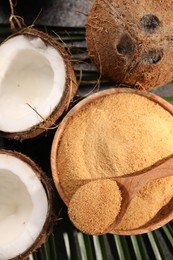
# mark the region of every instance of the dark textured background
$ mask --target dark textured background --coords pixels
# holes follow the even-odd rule
[[[80,27],[85,25],[86,21],[86,14],[88,13],[89,7],[94,0],[13,0],[13,3],[17,3],[15,8],[16,14],[23,17],[27,25],[32,24],[38,16],[36,24],[49,26],[53,26]],[[7,0],[0,0],[0,23],[8,23],[8,19],[10,14],[9,1]]]

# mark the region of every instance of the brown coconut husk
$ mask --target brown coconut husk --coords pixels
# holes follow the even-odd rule
[[[89,55],[101,74],[118,84],[124,84],[142,89],[149,89],[167,84],[169,82],[173,79],[173,46],[171,33],[173,29],[172,24],[172,1],[148,1],[112,0],[96,0],[92,6],[88,16],[88,20],[86,26],[86,38]]]
[[[33,243],[30,248],[29,248],[24,252],[18,256],[15,257],[10,260],[26,259],[32,253],[37,249],[46,241],[46,239],[50,234],[52,232],[53,224],[55,221],[55,217],[53,212],[52,203],[53,198],[52,195],[52,187],[49,179],[39,166],[32,160],[27,156],[19,152],[9,150],[1,149],[0,150],[0,154],[5,154],[13,156],[19,159],[29,165],[32,169],[41,182],[45,190],[47,196],[48,204],[48,211],[45,223],[42,229],[42,230],[37,238]]]
[[[70,55],[65,49],[63,45],[57,41],[52,37],[48,34],[41,31],[39,31],[35,29],[31,26],[22,29],[8,37],[3,43],[9,39],[19,35],[24,35],[34,37],[38,37],[42,39],[45,43],[45,44],[50,45],[58,51],[62,57],[64,61],[66,72],[66,79],[63,96],[62,97],[59,103],[49,117],[44,119],[40,124],[35,125],[31,128],[21,132],[4,132],[0,131],[0,136],[10,139],[19,140],[21,141],[25,139],[30,139],[35,137],[50,129],[55,127],[56,123],[56,122],[66,109],[69,107],[70,103],[75,95],[78,88],[78,86],[75,75],[72,65]],[[35,109],[31,107],[35,112],[36,114],[37,112]],[[40,116],[39,113],[38,116]]]

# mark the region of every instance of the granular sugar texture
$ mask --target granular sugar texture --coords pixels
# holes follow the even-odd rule
[[[143,169],[150,166],[173,153],[173,118],[171,114],[158,104],[143,96],[137,94],[127,93],[121,93],[117,94],[113,94],[102,97],[86,105],[71,118],[62,136],[58,152],[58,166],[59,178],[65,195],[70,199],[79,187],[91,180],[101,178],[127,175]],[[156,216],[159,210],[169,202],[173,196],[173,176],[151,182],[141,189],[133,200],[129,208],[118,227],[120,230],[128,230],[140,227]]]
[[[92,181],[80,187],[76,192],[72,198],[69,204],[68,210],[69,216],[71,220],[77,228],[83,232],[89,234],[93,235],[102,234],[114,221],[120,210],[121,202],[121,193],[117,184],[115,181],[107,179],[101,180]]]

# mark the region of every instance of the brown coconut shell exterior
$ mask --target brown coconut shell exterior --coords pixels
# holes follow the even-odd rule
[[[99,71],[101,75],[105,76],[115,83],[129,85],[141,89],[149,89],[165,85],[173,79],[173,42],[172,33],[173,29],[172,18],[172,1],[168,0],[164,1],[158,0],[151,1],[127,0],[95,0],[88,15],[88,20],[86,26],[86,38],[89,55]]]
[[[52,187],[49,179],[39,166],[27,156],[19,152],[9,150],[1,149],[0,150],[0,154],[7,154],[11,156],[15,157],[24,162],[31,167],[34,172],[39,179],[43,186],[45,190],[47,196],[48,204],[48,211],[45,223],[42,229],[42,230],[37,238],[33,243],[30,248],[29,247],[26,251],[19,255],[9,260],[12,260],[27,259],[27,257],[42,245],[46,240],[48,236],[52,231],[54,219],[55,218],[53,213],[52,202]]]
[[[91,95],[81,101],[71,109],[61,122],[57,130],[56,131],[52,145],[51,154],[51,166],[53,179],[57,190],[60,196],[64,202],[68,207],[70,200],[66,193],[61,185],[61,180],[59,170],[57,166],[58,164],[58,151],[61,140],[62,137],[67,125],[68,125],[75,115],[77,113],[86,106],[96,100],[105,96],[113,94],[129,93],[130,94],[143,96],[154,102],[162,107],[166,110],[173,116],[173,106],[169,103],[160,97],[152,93],[146,91],[129,88],[111,88],[113,89],[104,90]],[[153,220],[145,225],[141,227],[131,230],[119,230],[115,228],[104,231],[108,233],[124,235],[133,235],[146,233],[150,231],[154,230],[162,226],[171,221],[173,217],[173,213],[172,202],[169,203],[161,213],[157,214],[153,223]],[[97,234],[100,235],[102,234]]]
[[[6,39],[3,43],[9,39],[19,35],[25,35],[29,37],[38,37],[42,39],[45,43],[45,44],[50,45],[57,50],[62,57],[64,61],[66,73],[66,78],[63,95],[59,103],[50,116],[43,121],[39,124],[38,125],[34,125],[33,127],[22,132],[13,132],[15,133],[9,132],[4,132],[0,131],[0,136],[10,139],[19,140],[21,141],[25,139],[30,139],[35,137],[39,135],[48,130],[51,128],[62,114],[69,106],[70,103],[75,95],[78,88],[78,86],[75,75],[72,65],[70,55],[65,49],[63,45],[57,41],[52,37],[48,34],[41,31],[39,31],[31,27],[27,27],[13,34]]]

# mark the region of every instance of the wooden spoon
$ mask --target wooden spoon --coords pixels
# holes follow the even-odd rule
[[[140,189],[148,183],[155,180],[166,177],[171,176],[173,176],[173,157],[172,154],[170,158],[169,156],[163,163],[163,160],[158,163],[154,165],[149,169],[144,172],[137,173],[129,176],[122,177],[118,177],[106,178],[97,180],[101,182],[107,179],[111,180],[116,181],[121,191],[122,200],[121,202],[121,206],[120,210],[112,221],[113,221],[111,225],[108,226],[103,233],[101,234],[110,232],[113,229],[118,225],[126,212],[132,200]],[[89,192],[90,187],[89,183],[96,180],[90,180],[92,181],[86,184],[85,185],[85,192]],[[82,194],[83,198],[87,194]],[[89,203],[84,201],[81,202],[83,203]],[[83,190],[81,186],[80,188],[82,192]],[[77,204],[77,196],[75,200]],[[88,184],[88,191],[86,188]],[[93,198],[91,195],[91,200],[93,200]],[[77,192],[73,195],[76,196]],[[109,186],[108,188],[108,194],[109,192]],[[98,194],[95,195],[98,196]],[[94,220],[97,221],[97,219]],[[106,216],[106,211],[105,214]]]
[[[123,177],[115,177],[111,178],[111,179],[116,181],[121,191],[122,197],[122,202],[120,211],[116,217],[115,221],[113,223],[108,229],[109,230],[116,227],[120,222],[127,210],[129,205],[130,205],[132,199],[134,198],[138,191],[148,183],[155,180],[166,177],[171,176],[173,176],[173,159],[172,155],[167,160],[163,162],[163,160],[159,163],[158,163],[148,170],[142,173]]]

